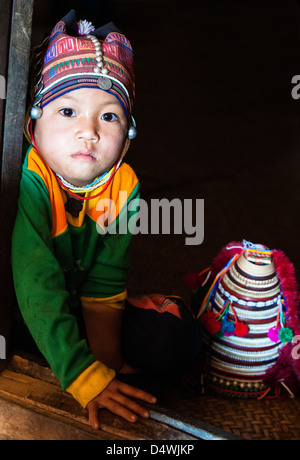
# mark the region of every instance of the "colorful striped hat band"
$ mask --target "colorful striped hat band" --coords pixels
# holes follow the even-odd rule
[[[111,23],[96,30],[91,23],[84,21],[77,22],[75,10],[71,10],[52,30],[43,62],[42,73],[35,87],[35,98],[30,113],[31,119],[37,119],[41,117],[43,108],[57,98],[71,91],[83,88],[91,88],[105,91],[115,96],[123,108],[131,124],[129,131],[129,137],[133,139],[136,133],[134,120],[132,118],[132,108],[134,97],[134,85],[133,54],[131,45],[128,39]]]

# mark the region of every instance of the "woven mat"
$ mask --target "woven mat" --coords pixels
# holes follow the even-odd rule
[[[216,394],[207,394],[203,396],[192,397],[180,396],[174,391],[169,393],[164,398],[163,404],[182,413],[225,430],[248,440],[300,440],[300,398],[279,400],[280,399],[248,400],[228,397]]]

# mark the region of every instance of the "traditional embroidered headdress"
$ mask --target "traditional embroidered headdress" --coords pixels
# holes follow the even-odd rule
[[[299,391],[300,371],[300,358],[295,351],[295,338],[300,339],[300,331],[298,294],[294,268],[283,252],[269,249],[264,246],[243,241],[243,243],[230,243],[220,253],[213,262],[210,268],[198,275],[188,274],[185,278],[186,283],[195,289],[194,304],[198,311],[197,315],[203,331],[207,359],[205,372],[208,386],[224,394],[235,396],[260,398],[269,393],[279,394],[283,386],[291,396]]]
[[[96,29],[87,21],[78,22],[75,11],[71,10],[62,20],[57,23],[50,35],[46,52],[44,57],[41,77],[36,85],[35,98],[32,106],[42,108],[55,99],[68,92],[81,88],[94,88],[109,92],[115,96],[121,104],[129,119],[131,115],[134,96],[134,83],[133,54],[131,45],[128,39],[111,23]]]

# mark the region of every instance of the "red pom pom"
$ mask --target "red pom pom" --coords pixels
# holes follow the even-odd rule
[[[221,322],[215,319],[208,319],[204,324],[204,326],[207,331],[208,332],[213,335],[217,334],[220,331],[221,327]]]
[[[215,319],[216,317],[215,313],[211,312],[207,312],[202,315],[201,320],[202,324],[205,325],[205,324],[208,320]]]
[[[206,330],[211,334],[213,335],[219,332],[221,328],[221,322],[215,319],[211,319],[207,321],[206,320],[205,326]]]
[[[236,322],[235,329],[235,335],[239,337],[243,337],[246,336],[249,330],[248,326],[245,323],[241,322]]]

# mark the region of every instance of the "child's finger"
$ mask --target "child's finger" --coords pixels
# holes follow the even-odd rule
[[[121,405],[121,406],[138,415],[142,417],[147,418],[150,416],[149,411],[133,400],[119,393],[119,394],[115,395],[115,401]]]
[[[138,388],[136,388],[130,385],[128,385],[122,382],[119,382],[119,389],[118,387],[119,392],[127,396],[147,402],[151,403],[155,403],[156,402],[156,398],[152,395]]]
[[[121,404],[117,401],[113,400],[108,400],[106,407],[109,411],[121,417],[130,422],[136,422],[138,417],[137,418],[137,414],[131,411],[126,407]]]
[[[103,403],[99,405],[99,401],[97,400],[93,401],[87,405],[88,413],[88,421],[91,426],[95,429],[100,429],[99,416],[99,409],[104,408],[130,422],[134,422],[137,421],[137,415],[132,412],[124,407],[116,401],[110,399],[106,399]]]
[[[95,403],[93,403],[88,406],[88,420],[90,425],[95,429],[99,429],[100,425],[99,423],[98,412],[98,405]]]

